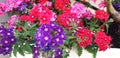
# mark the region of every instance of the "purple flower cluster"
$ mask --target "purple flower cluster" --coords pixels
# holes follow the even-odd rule
[[[56,49],[55,52],[55,57],[53,58],[62,58],[62,50],[60,49]]]
[[[0,26],[0,54],[6,55],[7,54],[11,53],[12,49],[12,45],[16,42],[16,39],[13,32],[13,28],[7,28],[9,29],[5,28],[3,27],[5,26]]]
[[[41,26],[38,30],[35,36],[36,40],[36,46],[40,47],[44,50],[46,51],[47,50],[54,49],[55,47],[61,45],[59,44],[63,44],[63,43],[66,38],[66,36],[64,30],[63,30],[61,26],[60,28],[60,26],[56,24],[51,22],[52,23],[41,25]]]
[[[18,7],[19,12],[20,11],[23,11],[28,5],[26,2],[22,2]]]
[[[34,54],[33,58],[38,58],[38,57],[40,54],[40,47],[35,47],[33,50],[33,54]]]
[[[113,5],[116,10],[120,12],[120,2],[118,3],[114,3]]]

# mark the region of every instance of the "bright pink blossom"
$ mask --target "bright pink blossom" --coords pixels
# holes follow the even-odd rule
[[[78,18],[83,18],[84,17],[83,14],[86,13],[86,9],[84,4],[77,2],[72,6],[71,12],[73,13],[77,13],[76,14]]]
[[[106,4],[104,0],[102,0],[99,4],[98,6],[101,8],[107,7],[106,6]]]
[[[15,22],[15,21],[19,19],[18,15],[12,15],[8,22],[8,26],[11,27],[13,27]]]
[[[12,8],[16,8],[24,1],[22,0],[7,0],[6,3],[6,7],[5,11],[8,12],[12,10],[14,9]]]

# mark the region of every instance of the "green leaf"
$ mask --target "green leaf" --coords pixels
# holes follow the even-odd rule
[[[18,51],[22,56],[25,56],[23,49],[19,48]]]
[[[72,45],[73,47],[77,47],[77,43],[75,41]]]
[[[81,56],[82,54],[82,47],[78,47],[77,50],[78,56]]]
[[[86,48],[87,51],[93,54],[93,58],[96,58],[97,52],[98,49],[94,47],[90,46]]]
[[[16,57],[18,49],[18,45],[17,42],[14,46],[13,53],[14,56]]]
[[[67,58],[69,55],[69,53],[65,51],[63,51],[62,58]]]
[[[30,53],[32,53],[32,50],[29,44],[25,44],[23,47],[24,50]]]
[[[108,31],[109,25],[107,24],[105,24],[106,28],[106,32],[108,33]]]

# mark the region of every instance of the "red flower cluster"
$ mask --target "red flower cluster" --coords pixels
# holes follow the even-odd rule
[[[103,10],[96,10],[95,15],[95,17],[99,19],[101,22],[106,21],[107,21],[109,16],[108,13]]]
[[[44,6],[40,5],[36,6],[35,6],[30,10],[30,14],[28,15],[22,15],[21,18],[23,21],[31,21],[29,22],[34,23],[34,21],[38,18],[39,21],[40,19],[40,23],[43,24],[49,23],[52,19],[53,22],[56,18],[55,19],[55,14],[48,8]]]
[[[63,10],[69,3],[70,5],[70,0],[55,0],[55,1],[54,5],[56,9],[61,10]]]
[[[79,45],[80,46],[84,48],[85,48],[89,45],[92,45],[92,40],[93,32],[87,29],[82,29],[77,31],[77,36],[78,36],[80,40]]]
[[[47,2],[49,0],[39,0],[39,3],[43,4]]]
[[[29,20],[29,16],[27,15],[24,15],[20,16],[21,20],[24,21],[28,21]]]
[[[101,32],[98,32],[96,36],[95,43],[97,43],[98,46],[100,51],[103,50],[104,51],[108,48],[109,48],[110,43],[112,39],[111,40],[111,36],[107,36],[104,32],[100,31]]]
[[[70,10],[72,9],[69,8],[67,9],[65,9],[63,13],[59,15],[58,20],[59,24],[63,25],[64,27],[69,28],[71,27],[71,24],[76,23],[76,26],[81,27],[83,26],[83,22],[77,18],[76,14],[75,13],[71,13]]]
[[[45,24],[50,22],[51,19],[53,14],[51,10],[50,10],[46,7],[42,7],[42,10],[44,11],[40,12],[39,17],[38,17],[41,23],[41,24]]]

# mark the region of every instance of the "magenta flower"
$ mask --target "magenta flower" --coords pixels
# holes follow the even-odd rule
[[[106,5],[105,1],[103,0],[99,3],[98,7],[99,5],[100,8],[104,8]]]
[[[13,15],[13,17],[12,15],[8,22],[9,27],[13,27],[14,23],[19,17],[17,15]]]
[[[91,0],[95,3],[96,3],[97,0]]]
[[[82,3],[76,2],[73,6],[71,10],[71,13],[76,13],[76,14],[78,18],[82,18],[84,13],[86,13],[86,9],[84,5]]]
[[[24,1],[22,0],[7,0],[6,5],[6,10],[4,11],[8,12],[12,10],[14,9],[12,8],[16,8]]]

